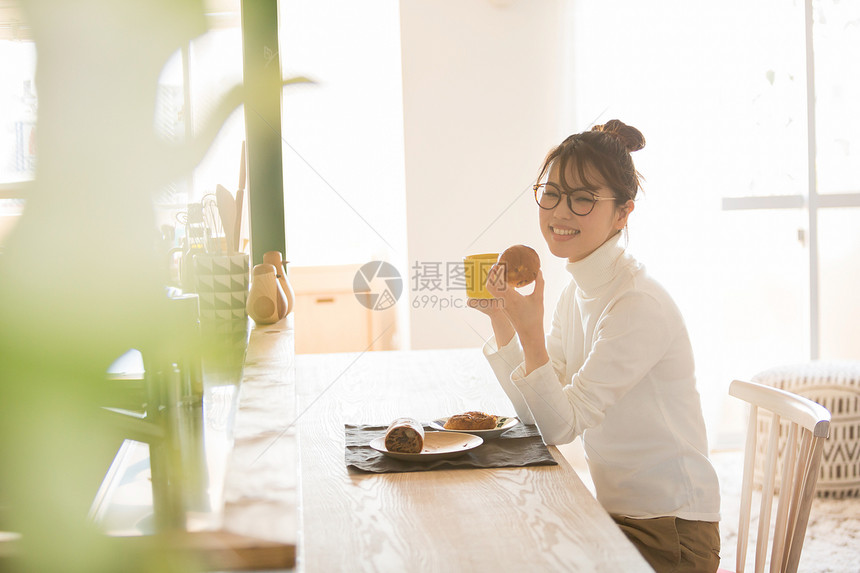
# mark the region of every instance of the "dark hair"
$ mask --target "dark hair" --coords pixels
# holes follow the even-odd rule
[[[566,175],[569,165],[577,169],[580,181],[588,189],[596,190],[602,183],[589,180],[587,176],[587,170],[589,166],[596,170],[605,183],[613,192],[619,204],[634,199],[641,186],[641,176],[635,168],[632,160],[631,153],[645,147],[645,138],[639,130],[614,118],[602,125],[595,125],[591,130],[569,136],[559,145],[550,151],[544,161],[538,181],[542,180],[554,163],[558,163],[561,188],[570,189],[566,181]]]

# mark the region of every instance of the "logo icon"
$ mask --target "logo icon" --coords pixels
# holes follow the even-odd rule
[[[383,261],[371,261],[361,266],[355,275],[353,283],[354,294],[359,302],[368,309],[375,310],[385,310],[393,306],[399,298],[403,289],[403,281],[397,269],[390,263]]]
[[[264,46],[263,51],[263,56],[266,62],[265,66],[268,66],[274,58],[278,53],[277,49],[274,51],[267,46]]]

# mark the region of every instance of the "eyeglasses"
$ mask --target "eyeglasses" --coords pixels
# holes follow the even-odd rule
[[[593,209],[597,201],[606,200],[616,200],[616,197],[603,197],[597,196],[586,190],[564,191],[555,183],[548,182],[533,185],[535,195],[535,199],[539,207],[546,210],[552,210],[560,203],[562,195],[566,196],[568,208],[575,214],[581,216],[588,215]]]

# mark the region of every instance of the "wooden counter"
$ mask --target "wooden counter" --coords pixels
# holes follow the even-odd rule
[[[173,531],[159,535],[155,529],[148,445],[126,439],[107,475],[91,512],[108,534],[140,547],[160,540],[181,551],[191,551],[207,569],[229,570],[293,568],[297,534],[296,501],[296,452],[294,392],[294,352],[292,323],[289,317],[273,325],[251,326],[247,338],[236,341],[236,333],[226,332],[222,344],[209,348],[210,356],[204,358],[204,393],[201,411],[183,411],[182,428],[191,430],[183,436],[183,463],[200,457],[200,471],[187,472],[183,504],[186,508],[184,534]]]
[[[251,331],[240,388],[237,413],[233,431],[233,445],[225,477],[223,530],[260,541],[252,547],[255,551],[249,552],[249,565],[281,568],[294,566],[297,535],[297,452],[295,422],[295,383],[293,331],[289,318],[272,325],[256,327]]]

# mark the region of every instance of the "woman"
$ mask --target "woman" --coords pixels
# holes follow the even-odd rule
[[[541,231],[553,255],[566,259],[572,279],[557,304],[549,335],[544,334],[543,276],[538,273],[533,292],[526,296],[505,285],[504,271],[498,264],[490,272],[486,287],[501,303],[487,309],[470,300],[469,305],[490,316],[494,335],[483,350],[522,422],[536,423],[546,444],[564,444],[581,435],[598,499],[656,571],[716,571],[719,564],[719,488],[716,474],[708,459],[705,427],[695,382],[693,354],[682,316],[669,295],[627,251],[621,239],[641,183],[630,154],[644,146],[644,137],[637,129],[616,120],[569,137],[547,155],[535,188]]]

